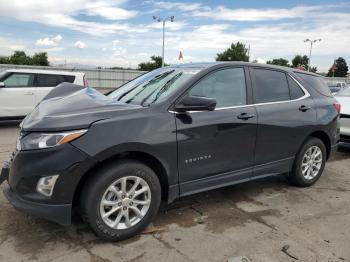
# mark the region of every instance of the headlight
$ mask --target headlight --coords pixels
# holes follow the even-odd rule
[[[81,136],[87,132],[87,130],[76,130],[78,131],[73,131],[54,133],[38,133],[34,132],[27,135],[19,139],[17,143],[17,150],[28,150],[41,149],[53,147],[59,145],[61,145],[74,140]]]

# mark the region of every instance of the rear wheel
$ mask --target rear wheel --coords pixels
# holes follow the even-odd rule
[[[320,177],[324,169],[325,164],[326,160],[326,149],[324,143],[320,139],[316,138],[309,138],[304,144],[296,157],[291,174],[289,175],[290,181],[294,184],[298,186],[305,187],[313,185]]]
[[[99,237],[106,240],[113,241],[125,239],[133,236],[139,233],[149,224],[156,214],[160,205],[161,195],[161,189],[159,181],[153,170],[139,162],[130,160],[126,160],[117,164],[110,165],[98,171],[88,183],[84,187],[81,197],[82,214],[84,219]]]

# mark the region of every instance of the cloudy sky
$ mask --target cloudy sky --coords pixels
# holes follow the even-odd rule
[[[186,62],[213,61],[217,53],[227,48],[231,42],[241,41],[251,46],[251,59],[267,60],[282,57],[290,59],[297,54],[308,54],[309,46],[302,41],[307,38],[322,38],[322,41],[314,46],[312,63],[322,71],[327,71],[335,57],[342,56],[350,62],[350,2],[346,0],[291,1],[287,0],[268,1],[254,0],[179,1],[105,0],[0,0],[0,55],[9,55],[15,50],[24,50],[30,54],[41,51],[47,51],[51,64],[76,64],[107,67],[113,66],[136,67],[139,62],[147,61],[150,55],[161,55],[161,24],[153,21],[152,15],[165,17],[175,15],[175,22],[166,24],[166,63],[177,63],[179,51],[182,50]]]

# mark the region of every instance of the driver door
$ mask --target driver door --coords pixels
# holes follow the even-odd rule
[[[209,188],[214,188],[235,183],[237,181],[248,180],[251,176],[254,157],[254,151],[257,127],[257,120],[255,107],[251,105],[247,105],[249,94],[245,71],[244,67],[230,67],[211,72],[194,85],[187,95],[214,98],[218,101],[215,111],[189,112],[182,114],[176,114],[177,137],[178,143],[178,162],[180,189],[180,195],[184,195],[205,190]]]

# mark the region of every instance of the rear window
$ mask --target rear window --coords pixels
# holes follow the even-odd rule
[[[321,94],[325,96],[329,96],[332,97],[331,91],[322,77],[312,75],[296,72],[295,73],[299,76],[307,83],[311,86],[317,91]]]
[[[37,81],[36,86],[41,87],[53,87],[58,85],[59,83],[64,82],[64,80],[63,76],[58,75],[42,74],[38,74],[37,77]]]
[[[63,76],[64,78],[64,82],[73,83],[75,79],[75,76],[69,75],[65,75]]]
[[[58,85],[63,82],[66,82],[73,83],[75,79],[75,76],[67,75],[62,75],[44,74],[38,74],[37,77],[37,81],[36,86],[41,87],[54,87]]]

